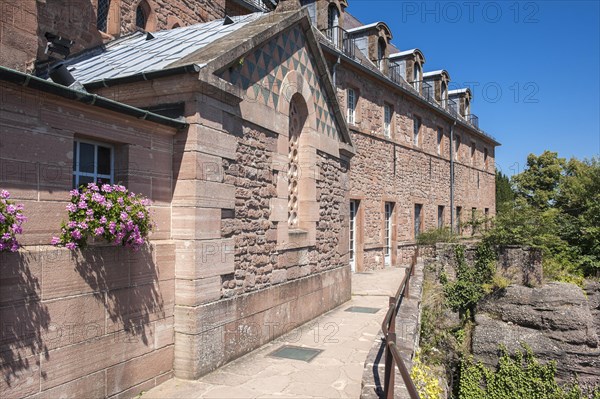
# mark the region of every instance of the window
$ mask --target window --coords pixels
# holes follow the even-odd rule
[[[355,118],[356,98],[356,94],[354,89],[349,88],[348,90],[347,88],[347,122],[350,124],[355,124]]]
[[[443,130],[442,128],[438,128],[437,131],[437,154],[440,155],[442,154],[442,146],[443,134]]]
[[[462,214],[462,207],[458,206],[456,208],[456,231],[458,234],[462,234],[462,224],[461,220]]]
[[[423,219],[422,216],[422,204],[415,204],[414,213],[414,239],[416,240],[421,232],[422,230]]]
[[[390,137],[391,135],[392,112],[392,106],[388,104],[384,104],[384,134],[386,137]]]
[[[440,205],[439,207],[438,205],[438,229],[440,229],[444,227],[444,219],[445,207]]]
[[[295,95],[290,103],[289,118],[288,176],[288,226],[294,228],[299,228],[299,221],[298,217],[299,203],[300,153],[300,135],[303,129],[306,118],[306,114],[300,106],[298,95]]]
[[[413,85],[416,91],[417,90],[420,94],[421,90],[421,81],[420,83],[421,77],[421,67],[419,63],[414,63],[413,74]]]
[[[467,99],[465,99],[465,112],[464,116],[467,117],[469,114],[470,116],[470,101]]]
[[[384,39],[383,38],[379,38],[378,43],[378,52],[377,56],[378,68],[382,71],[384,71],[385,65],[385,61],[386,43]]]
[[[489,228],[489,208],[485,208],[484,210],[485,222],[485,230],[488,230]]]
[[[357,224],[358,205],[358,201],[354,200],[350,200],[350,220],[349,243],[349,252],[351,269],[353,272],[356,271],[356,262]]]
[[[414,124],[413,125],[413,143],[415,146],[419,146],[420,142],[420,136],[421,122],[420,118],[414,116],[413,120]]]
[[[441,103],[443,108],[447,108],[448,102],[447,100],[448,96],[447,84],[444,82],[442,82],[441,85]]]
[[[471,213],[471,225],[472,223],[471,235],[475,235],[477,228],[476,221],[477,223],[477,208],[473,207]]]
[[[330,4],[328,10],[328,14],[327,37],[335,44],[339,47],[339,27],[338,29],[339,23],[339,12],[335,4]]]
[[[476,147],[476,144],[473,140],[471,143],[471,165],[474,166],[475,166]]]
[[[393,203],[386,202],[384,207],[385,209],[385,215],[384,238],[384,257],[385,265],[387,266],[391,265],[391,260],[392,238],[392,230],[393,222],[392,224],[393,207]]]
[[[486,148],[484,148],[484,167],[487,171],[488,167],[488,149]]]
[[[73,189],[92,182],[112,183],[114,174],[114,150],[112,146],[108,144],[76,140],[73,146]]]
[[[145,30],[146,28],[147,23],[148,19],[148,12],[149,8],[148,4],[144,1],[141,1],[136,10],[136,25],[137,27]]]
[[[455,140],[455,146],[454,159],[455,161],[459,161],[460,160],[459,153],[461,141],[460,136],[457,136]]]
[[[97,28],[99,31],[106,32],[108,31],[108,19],[110,7],[110,0],[98,0],[97,15]]]

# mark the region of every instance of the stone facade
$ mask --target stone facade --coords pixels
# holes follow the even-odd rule
[[[1,5],[0,20],[0,65],[21,71],[32,71],[35,67],[35,62],[42,62],[48,59],[45,51],[47,40],[45,36],[46,32],[72,40],[71,55],[139,30],[136,25],[136,9],[142,2],[138,0],[111,0],[107,18],[107,31],[100,31],[97,27],[98,0],[3,0]],[[156,31],[205,22],[229,16],[242,15],[254,12],[255,8],[247,5],[242,1],[221,0],[209,1],[165,0],[143,0],[146,20],[145,31]]]
[[[16,254],[0,254],[0,366],[3,376],[0,380],[0,396],[4,398],[37,397],[97,397],[132,396],[172,377],[174,337],[175,248],[170,239],[170,208],[172,141],[175,129],[140,120],[131,116],[101,109],[5,82],[0,82],[0,187],[11,191],[11,198],[24,205],[28,219],[20,242],[25,247]],[[136,253],[115,247],[94,246],[81,253],[50,247],[50,239],[60,231],[60,223],[67,218],[66,206],[72,184],[73,140],[82,138],[114,142],[118,174],[131,190],[142,193],[154,201],[153,212],[157,225],[150,246]]]

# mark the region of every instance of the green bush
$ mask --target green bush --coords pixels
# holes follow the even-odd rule
[[[441,243],[456,242],[457,240],[455,235],[451,231],[447,226],[442,228],[434,229],[423,232],[418,235],[416,241],[418,245],[434,245],[437,243]]]
[[[459,399],[511,399],[515,398],[524,399],[582,399],[582,391],[576,383],[563,387],[559,386],[556,381],[556,366],[554,362],[542,364],[534,358],[532,351],[524,346],[524,352],[518,351],[511,357],[505,348],[501,348],[501,354],[498,365],[495,370],[490,369],[481,363],[476,363],[470,358],[461,363],[458,395]]]

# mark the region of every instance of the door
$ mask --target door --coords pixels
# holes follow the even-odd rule
[[[356,254],[357,232],[357,221],[358,201],[352,200],[350,202],[350,219],[349,242],[350,264],[352,272],[356,272]]]
[[[386,201],[385,205],[385,209],[384,238],[384,262],[386,267],[391,266],[392,234],[392,224],[393,204]]]

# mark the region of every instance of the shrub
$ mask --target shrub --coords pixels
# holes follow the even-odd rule
[[[120,245],[137,250],[144,245],[147,237],[153,226],[150,217],[149,210],[150,200],[129,192],[124,186],[104,184],[100,187],[93,183],[91,183],[80,191],[76,190],[71,190],[71,203],[66,206],[69,216],[68,222],[63,222],[60,237],[53,237],[52,244],[65,247],[72,250],[79,247],[85,247],[89,238],[94,237],[102,238],[115,245]]]
[[[428,230],[419,234],[416,241],[418,245],[434,245],[438,243],[456,242],[456,236],[452,234],[451,230],[447,226],[442,228]]]
[[[489,369],[481,363],[474,363],[471,357],[461,363],[458,397],[462,399],[497,399],[506,398],[535,399],[578,399],[582,397],[582,392],[577,383],[562,388],[558,385],[555,378],[556,372],[556,366],[553,361],[543,365],[536,359],[529,348],[524,347],[525,354],[521,351],[516,351],[514,355],[510,356],[505,348],[501,348],[501,354],[496,370]]]
[[[16,204],[12,201],[9,200],[11,194],[7,191],[3,189],[0,193],[0,252],[16,252],[20,247],[20,245],[16,238],[17,234],[22,234],[22,223],[28,219],[23,214],[23,210],[24,208],[22,204]]]
[[[425,399],[442,399],[443,391],[440,385],[438,377],[433,372],[430,367],[425,364],[421,361],[420,353],[418,350],[413,360],[413,364],[410,375],[419,394],[420,398]]]

